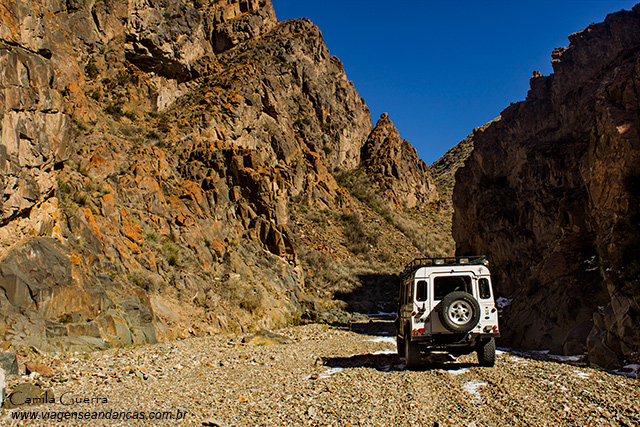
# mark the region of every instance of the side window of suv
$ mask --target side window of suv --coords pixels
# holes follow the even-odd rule
[[[416,301],[422,302],[426,301],[428,297],[428,293],[427,282],[423,280],[421,280],[417,282],[416,289]]]
[[[488,299],[492,296],[491,295],[490,287],[488,279],[484,278],[480,278],[482,279],[479,279],[479,295],[481,299]]]

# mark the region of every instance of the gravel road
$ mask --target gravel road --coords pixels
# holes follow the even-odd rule
[[[322,325],[305,325],[276,331],[292,341],[286,344],[242,343],[240,336],[224,335],[85,354],[49,354],[32,361],[50,366],[54,374],[10,379],[9,388],[24,380],[54,389],[55,403],[0,411],[0,424],[15,426],[59,425],[70,426],[202,426],[435,426],[640,426],[640,384],[638,380],[583,367],[499,351],[495,368],[483,368],[476,365],[475,354],[450,361],[445,357],[430,361],[422,371],[406,371],[395,351],[394,337],[387,334],[391,325],[378,324],[376,328],[353,331]],[[38,420],[20,421],[13,418],[32,413],[37,413]],[[112,419],[78,420],[90,416],[107,417]],[[174,417],[162,420],[149,418],[159,417]],[[60,422],[45,418],[58,417]]]

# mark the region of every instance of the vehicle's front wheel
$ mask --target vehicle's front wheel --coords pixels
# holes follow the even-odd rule
[[[476,349],[478,358],[478,361],[481,366],[488,367],[493,367],[495,363],[495,354],[496,350],[495,341],[492,337],[489,341],[483,342],[479,344]]]
[[[410,341],[410,335],[406,335],[404,340],[405,346],[404,345],[405,351],[406,369],[415,369],[421,365],[421,358],[420,349],[417,343]]]

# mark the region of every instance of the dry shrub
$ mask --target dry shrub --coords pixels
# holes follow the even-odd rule
[[[350,252],[357,254],[361,254],[369,252],[371,246],[376,245],[379,237],[378,233],[370,232],[366,230],[360,213],[346,213],[341,216],[344,227],[344,235],[346,239],[346,245]]]

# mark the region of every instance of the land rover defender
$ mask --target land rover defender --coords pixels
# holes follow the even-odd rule
[[[490,367],[495,364],[495,338],[499,336],[498,315],[495,305],[488,262],[485,256],[468,256],[466,257],[422,258],[415,260],[407,266],[401,276],[402,281],[400,289],[399,306],[396,321],[398,354],[406,359],[406,368],[411,369],[421,365],[423,352],[445,351],[456,357],[476,351],[480,365]]]

